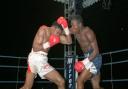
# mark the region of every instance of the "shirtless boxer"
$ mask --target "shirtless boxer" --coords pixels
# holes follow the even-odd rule
[[[28,57],[28,69],[26,73],[26,79],[24,85],[19,89],[31,89],[36,75],[37,75],[38,73],[42,80],[43,78],[47,79],[51,81],[57,85],[58,89],[65,89],[65,82],[62,76],[48,63],[48,57],[47,57],[49,49],[59,43],[66,44],[67,44],[67,45],[72,43],[72,42],[69,30],[68,29],[68,24],[65,18],[63,17],[59,17],[55,23],[50,27],[45,26],[41,26],[38,30],[35,36],[32,47],[32,51],[30,53]],[[64,33],[66,34],[62,34],[62,31],[66,32]]]
[[[75,65],[75,70],[80,73],[78,77],[76,82],[77,84],[77,89],[85,89],[84,87],[84,83],[91,78],[91,82],[92,82],[93,89],[103,89],[100,86],[100,69],[102,62],[102,58],[100,54],[99,55],[99,51],[97,43],[96,37],[93,31],[88,26],[84,27],[83,25],[83,21],[81,17],[82,16],[76,15],[71,18],[71,30],[70,28],[71,33],[75,36],[84,54],[85,59],[81,61],[76,62]]]

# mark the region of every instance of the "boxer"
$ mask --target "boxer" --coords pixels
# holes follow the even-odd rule
[[[65,18],[63,17],[59,17],[55,23],[53,23],[51,27],[45,26],[44,25],[39,28],[37,32],[33,41],[32,47],[32,51],[29,53],[28,60],[28,69],[26,73],[26,79],[24,85],[19,89],[31,89],[36,75],[38,74],[41,78],[42,79],[47,79],[51,81],[57,85],[58,89],[65,89],[65,82],[63,78],[55,68],[51,66],[48,62],[48,58],[47,56],[50,49],[51,48],[56,45],[60,43],[62,44],[66,44],[68,45],[72,43],[71,37],[70,34],[68,27],[68,24]],[[62,34],[63,30],[65,34]]]
[[[85,26],[83,25],[83,21],[82,17],[78,15],[75,15],[71,17],[70,22],[71,22],[71,26],[70,30],[72,34],[74,34],[75,37],[80,45],[81,48],[85,56],[85,59],[81,61],[76,62],[74,67],[76,71],[80,73],[78,77],[76,82],[77,84],[77,89],[85,89],[84,87],[84,83],[91,78],[92,86],[93,84],[93,89],[103,89],[100,86],[100,70],[102,62],[102,58],[100,54],[99,55],[99,50],[95,34],[91,28],[87,26]]]

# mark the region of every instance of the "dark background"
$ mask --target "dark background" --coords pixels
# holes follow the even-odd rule
[[[63,16],[64,14],[64,8],[63,4],[55,2],[52,0],[45,0],[47,1],[39,0],[14,0],[6,2],[6,7],[5,5],[2,7],[7,9],[3,14],[7,15],[4,19],[5,25],[4,23],[4,28],[0,30],[1,38],[0,50],[1,54],[13,55],[22,56],[27,56],[27,55],[31,49],[32,42],[38,28],[42,25],[46,25],[50,26],[54,20],[56,20],[59,16]],[[112,1],[111,9],[109,10],[104,10],[102,7],[102,3],[97,3],[90,7],[84,9],[81,14],[84,19],[84,24],[89,26],[93,29],[97,36],[97,38],[101,52],[106,52],[114,50],[118,50],[128,48],[128,40],[127,42],[128,34],[128,4],[127,6],[128,2],[127,0],[112,0],[111,3]]]
[[[64,16],[64,8],[63,4],[58,3],[53,1],[54,0],[11,0],[4,3],[6,4],[2,6],[3,12],[1,17],[3,20],[2,24],[3,28],[1,28],[0,33],[0,55],[22,56],[27,56],[31,49],[33,39],[36,33],[38,28],[42,25],[46,25],[50,26],[54,20],[55,21],[59,16]],[[111,10],[106,10],[102,8],[102,3],[100,2],[94,5],[83,10],[81,14],[84,20],[84,25],[90,26],[94,31],[96,34],[100,50],[101,53],[111,51],[117,50],[124,49],[128,48],[128,1],[126,0],[112,0]],[[115,76],[114,78],[127,78],[128,72],[122,70],[127,70],[126,67],[127,67],[127,63],[123,64],[113,66],[113,72]],[[5,70],[7,69],[0,68],[1,77],[0,80],[12,81],[17,79],[18,78],[14,76],[17,71],[18,70],[11,69]],[[48,56],[51,57],[64,57],[63,45],[59,44],[51,49]],[[103,66],[102,71],[102,78],[105,79],[110,79],[109,75],[110,70],[110,66],[109,66],[105,68]],[[10,61],[3,58],[2,57],[1,65],[17,65],[18,61],[20,60],[10,60]],[[124,55],[120,54],[118,54],[112,58],[114,61],[118,61],[122,59],[125,60],[128,58],[127,56],[127,52],[124,53]],[[114,89],[126,89],[128,88],[127,82],[116,82],[115,85],[119,85]],[[22,80],[24,81],[25,74],[25,70],[20,70],[20,79],[18,80]],[[12,84],[8,84],[9,86],[13,86],[13,88],[9,88],[5,87],[7,85],[5,84],[0,84],[1,89],[14,89],[14,86]],[[14,75],[10,78],[5,78],[6,74],[8,76],[9,71],[11,71],[11,75]],[[26,65],[26,60],[24,61],[19,61],[22,66]],[[111,87],[111,83],[107,85],[103,83],[101,84],[104,86]],[[81,51],[78,47],[79,50],[76,52],[80,55]],[[55,66],[57,65],[53,62],[50,63]],[[109,59],[111,58],[103,57],[104,58],[102,59]],[[127,87],[127,88],[119,88],[120,86],[123,87]],[[107,60],[104,60],[103,63],[106,63],[106,61]],[[106,72],[107,73],[109,74],[105,76]],[[56,54],[57,49],[58,53]],[[40,80],[40,78],[38,79],[36,80]],[[108,61],[107,62],[110,62],[110,60]],[[21,84],[22,85],[17,85],[19,86],[23,85]]]

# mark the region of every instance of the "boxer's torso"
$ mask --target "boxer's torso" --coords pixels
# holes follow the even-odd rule
[[[45,49],[43,49],[43,44],[49,40],[50,34],[50,27],[43,26],[45,27],[40,27],[35,36],[32,47],[33,49],[33,51],[37,52],[35,51],[39,51],[48,52],[49,50],[49,48]]]
[[[87,33],[88,35],[88,29],[84,28],[84,29],[80,31],[80,33],[75,35],[77,40],[78,41],[83,52],[85,52],[91,48],[91,44],[90,39],[89,40]]]

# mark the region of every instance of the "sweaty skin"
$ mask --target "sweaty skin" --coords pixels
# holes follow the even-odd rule
[[[51,47],[47,48],[44,48],[43,44],[49,41],[50,36],[54,34],[55,35],[60,37],[60,43],[63,44],[71,44],[72,42],[72,40],[70,34],[68,35],[62,34],[62,30],[58,29],[59,28],[55,28],[55,26],[48,27],[46,26],[41,26],[38,30],[33,41],[32,48],[34,52],[36,52],[40,51],[48,53],[48,52],[50,48]],[[63,78],[59,73],[57,70],[52,70],[52,71],[44,75],[45,78],[51,81],[57,85],[58,89],[65,89],[65,82]],[[26,77],[24,85],[19,89],[32,89],[32,88],[36,74],[35,74],[32,72],[27,71],[26,73]]]
[[[75,36],[80,45],[81,48],[83,52],[86,52],[90,49],[96,49],[94,50],[93,51],[89,58],[90,60],[94,60],[92,59],[95,58],[96,54],[99,53],[99,52],[96,39],[94,32],[88,27],[84,27],[82,28],[77,30],[76,28],[77,31],[72,32]],[[69,29],[72,31],[73,28]]]
[[[71,44],[71,37],[69,36],[65,36],[61,34],[61,30],[57,29],[59,30],[55,30],[55,29],[56,28],[52,27],[41,26],[38,31],[34,39],[32,47],[33,49],[33,51],[37,52],[35,51],[40,51],[47,52],[47,54],[50,48],[44,49],[43,46],[44,43],[48,42],[50,35],[55,33],[55,34],[59,36],[60,34],[60,43],[65,44]],[[54,33],[52,32],[55,31]]]
[[[93,61],[99,53],[99,49],[97,43],[96,37],[93,31],[92,31],[92,29],[87,26],[85,27],[84,27],[82,22],[79,22],[79,20],[77,20],[77,18],[76,19],[73,19],[71,20],[71,28],[70,28],[70,31],[75,37],[76,38],[84,54],[85,53],[88,52],[89,50],[93,50],[92,53],[89,55],[88,59],[91,61]],[[91,78],[92,87],[93,87],[93,89],[104,89],[100,86],[100,73],[97,74],[97,75],[94,76],[91,78],[92,74],[90,71],[85,68],[79,75],[76,81],[76,84],[77,84],[77,89],[86,89],[84,87],[86,85],[85,82]]]

